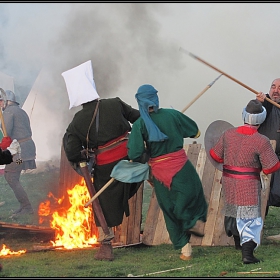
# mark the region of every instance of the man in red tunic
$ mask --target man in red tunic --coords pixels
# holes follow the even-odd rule
[[[223,173],[222,178],[223,190],[225,194],[225,216],[229,218],[233,218],[234,222],[231,229],[227,229],[233,233],[238,231],[242,250],[242,258],[244,264],[257,263],[261,261],[254,257],[253,253],[260,243],[261,239],[261,233],[263,226],[263,220],[261,216],[261,184],[260,173],[262,170],[264,174],[269,174],[274,172],[280,168],[280,163],[276,154],[268,138],[257,131],[258,127],[266,119],[266,111],[259,100],[251,100],[243,110],[242,114],[244,125],[228,129],[222,134],[217,142],[209,152],[212,158],[218,162],[223,164]]]

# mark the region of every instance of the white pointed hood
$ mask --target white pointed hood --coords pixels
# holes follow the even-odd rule
[[[80,105],[94,100],[99,98],[93,77],[93,72],[92,67],[91,60],[90,60],[80,65],[62,73],[63,78],[64,78],[70,102],[69,111],[72,107],[76,107]]]

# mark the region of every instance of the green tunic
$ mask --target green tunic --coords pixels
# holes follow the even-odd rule
[[[198,219],[205,222],[207,215],[207,204],[205,198],[201,181],[192,163],[188,160],[181,170],[173,177],[170,190],[160,182],[153,177],[153,181],[158,202],[161,209],[162,209],[169,235],[175,249],[179,249],[186,245],[189,241],[190,235],[185,232],[193,227]],[[157,157],[166,154],[177,151],[183,148],[184,142],[184,138],[195,138],[199,132],[199,130],[195,122],[191,119],[177,110],[171,109],[164,109],[162,108],[157,111],[150,114],[151,118],[162,132],[168,136],[168,140],[161,142],[147,142],[148,134],[143,119],[140,117],[133,125],[128,144],[128,155],[130,159],[137,160],[145,150],[145,143],[147,146],[147,150],[151,158]],[[163,171],[168,173],[168,170]]]

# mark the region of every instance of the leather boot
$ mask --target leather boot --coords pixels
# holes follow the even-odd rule
[[[240,244],[240,237],[236,235],[233,235],[234,240],[235,244],[235,249],[238,250],[242,250],[242,246]]]
[[[242,259],[244,264],[259,263],[260,261],[260,260],[254,257],[253,252],[255,248],[258,245],[252,240],[249,241],[242,244]]]
[[[113,249],[112,251],[112,246],[111,242],[103,242],[102,240],[101,245],[101,246],[97,252],[94,257],[94,259],[99,260],[106,260],[110,261],[114,260]]]
[[[197,220],[196,223],[191,229],[187,230],[188,235],[189,234],[192,234],[199,237],[204,237],[204,222],[200,221],[202,220]]]

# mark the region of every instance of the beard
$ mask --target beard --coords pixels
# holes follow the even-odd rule
[[[279,103],[280,103],[280,97],[279,93],[273,93],[271,96],[271,98],[274,102]]]

